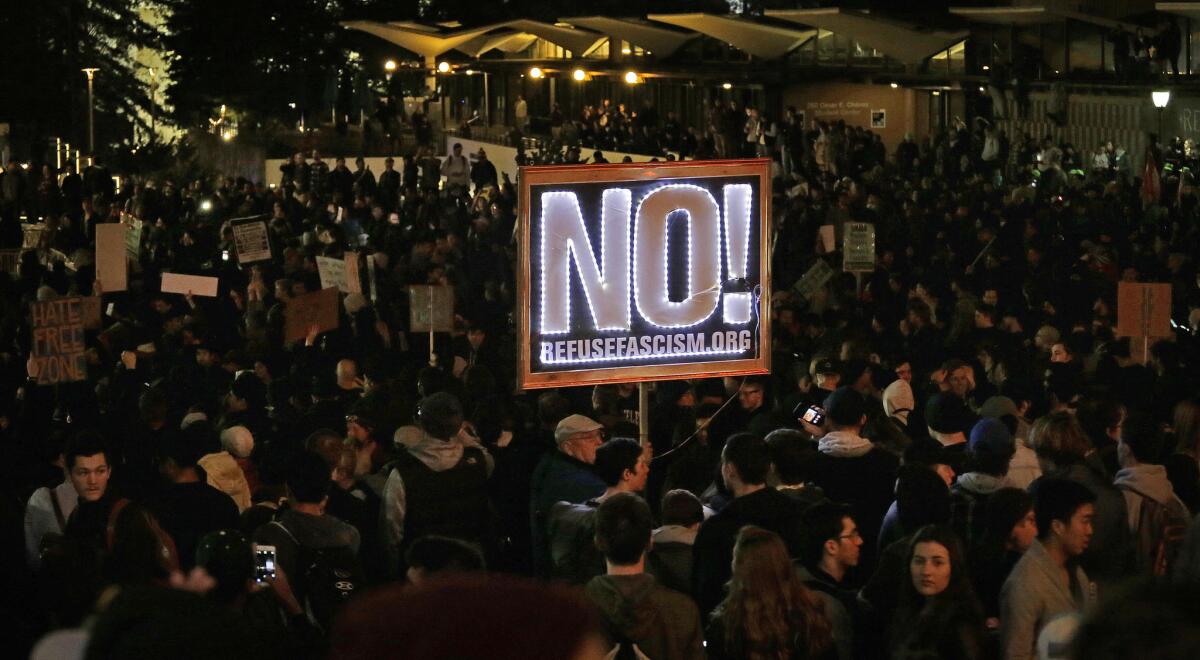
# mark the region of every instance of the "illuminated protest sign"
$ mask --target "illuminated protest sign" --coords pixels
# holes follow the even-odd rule
[[[769,163],[763,160],[596,166],[558,166],[521,169],[520,285],[520,376],[524,388],[758,373],[769,371]]]

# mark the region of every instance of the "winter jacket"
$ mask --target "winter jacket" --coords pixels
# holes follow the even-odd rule
[[[896,456],[874,446],[867,440],[852,433],[834,431],[821,438],[818,443],[818,453],[813,459],[808,472],[830,500],[851,505],[855,522],[868,545],[864,568],[869,571],[876,548],[872,547],[879,534],[884,516],[893,498],[893,492],[899,460]]]
[[[635,575],[603,575],[593,578],[585,587],[585,594],[600,612],[608,638],[614,646],[621,641],[635,644],[641,652],[653,660],[704,659],[703,636],[699,613],[694,603],[688,597],[659,585],[652,576],[643,573]]]
[[[652,537],[653,545],[647,557],[647,572],[653,575],[661,584],[681,593],[690,594],[691,586],[691,575],[693,563],[693,546],[699,530],[677,525],[667,525],[654,530]]]
[[[594,543],[596,509],[599,503],[596,499],[580,504],[559,502],[552,506],[547,518],[547,538],[549,543],[553,577],[578,585],[586,584],[592,578],[605,572],[605,559]]]
[[[1165,527],[1169,525],[1176,527],[1179,534],[1185,533],[1191,517],[1187,508],[1175,494],[1163,465],[1140,464],[1135,466],[1122,468],[1115,476],[1114,484],[1124,496],[1129,529],[1132,537],[1135,566],[1143,572],[1153,567]]]
[[[771,488],[764,489],[736,498],[724,508],[703,523],[696,537],[694,545],[692,575],[692,593],[703,614],[711,612],[724,597],[725,586],[730,577],[733,549],[738,532],[744,525],[754,525],[779,534],[788,546],[791,554],[795,557],[800,541],[800,516],[803,510],[795,500]]]
[[[1000,598],[1001,610],[1001,635],[1004,660],[1025,660],[1038,657],[1035,647],[1038,635],[1047,623],[1061,615],[1077,613],[1090,607],[1095,601],[1094,587],[1081,566],[1067,567],[1071,574],[1071,580],[1064,579],[1062,571],[1049,555],[1040,541],[1035,541],[1018,562],[1003,585]]]
[[[557,502],[581,503],[599,497],[606,489],[606,484],[587,464],[556,450],[543,456],[534,471],[530,484],[530,511],[531,537],[534,553],[535,569],[539,575],[549,575],[550,562],[546,524],[550,509]]]

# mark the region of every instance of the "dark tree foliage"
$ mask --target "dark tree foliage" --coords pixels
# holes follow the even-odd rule
[[[134,48],[160,48],[164,34],[142,18],[141,9],[161,6],[160,0],[3,0],[0,4],[0,39],[6,54],[6,65],[0,68],[0,121],[7,119],[31,128],[34,138],[63,137],[77,145],[85,144],[87,103],[85,67],[98,67],[95,88],[96,150],[102,152],[115,145],[128,143],[132,138],[134,124],[146,128],[148,123],[138,112],[152,113],[149,91],[137,78],[138,66],[131,57]]]

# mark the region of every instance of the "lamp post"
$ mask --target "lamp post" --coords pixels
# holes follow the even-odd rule
[[[1152,92],[1152,100],[1154,105],[1158,111],[1158,138],[1161,144],[1164,140],[1163,131],[1163,111],[1169,102],[1171,94],[1170,90],[1157,90]]]
[[[88,137],[89,155],[94,157],[94,110],[93,89],[94,75],[99,69],[95,67],[86,67],[81,70],[87,75],[88,97]]]

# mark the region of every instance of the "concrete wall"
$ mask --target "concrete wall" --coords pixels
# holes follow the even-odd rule
[[[918,132],[916,93],[904,88],[893,89],[888,84],[864,84],[831,82],[789,86],[783,93],[783,107],[793,106],[805,112],[806,121],[810,123],[814,120],[833,122],[841,119],[848,125],[868,128],[879,134],[890,152],[901,142],[906,132]],[[884,126],[872,126],[873,114],[883,111]]]

